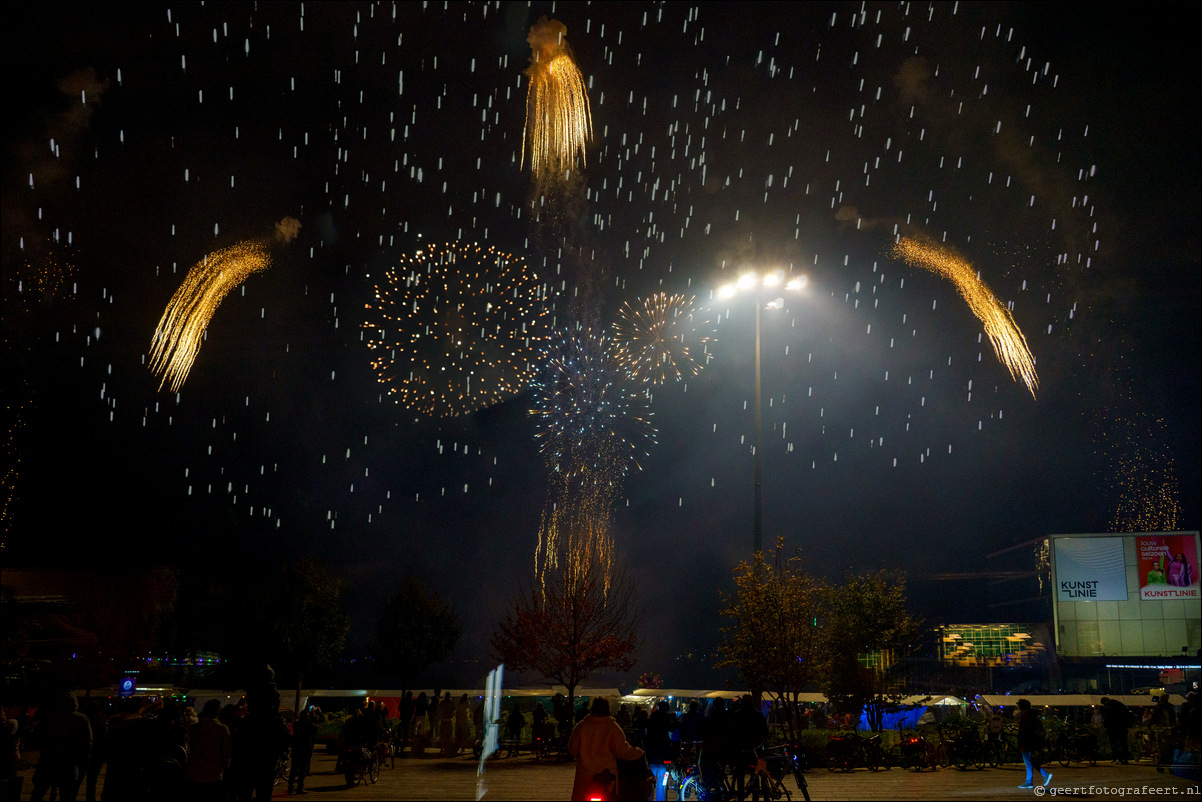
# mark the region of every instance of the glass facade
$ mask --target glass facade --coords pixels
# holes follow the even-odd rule
[[[1000,666],[1029,665],[1042,659],[1046,653],[1046,645],[1036,638],[1036,633],[1044,628],[1033,624],[1014,623],[1010,624],[971,624],[949,625],[940,628],[940,657],[943,662],[959,665]]]

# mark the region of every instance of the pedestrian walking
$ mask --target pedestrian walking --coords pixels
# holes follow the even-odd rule
[[[1028,789],[1033,788],[1034,773],[1039,773],[1043,780],[1042,785],[1046,787],[1051,782],[1052,774],[1043,769],[1040,762],[1040,751],[1044,748],[1045,742],[1043,725],[1037,714],[1033,711],[1028,700],[1020,699],[1017,704],[1020,711],[1018,731],[1018,747],[1022,755],[1026,770],[1026,779],[1018,788]]]

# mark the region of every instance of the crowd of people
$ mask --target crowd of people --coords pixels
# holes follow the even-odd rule
[[[238,706],[209,699],[198,712],[184,701],[123,699],[106,711],[98,701],[65,694],[32,717],[26,709],[0,725],[0,783],[14,777],[21,743],[35,745],[39,758],[32,779],[31,799],[139,799],[237,800],[270,799],[273,785],[287,776],[288,793],[303,794],[323,712],[311,706],[288,726],[279,712],[280,698],[270,667],[265,669]],[[572,798],[616,798],[624,783],[628,790],[644,783],[664,800],[666,771],[684,748],[699,767],[704,784],[713,787],[724,777],[734,778],[741,797],[746,773],[737,768],[754,762],[755,750],[768,738],[771,722],[781,711],[744,696],[728,706],[725,699],[712,699],[707,713],[696,699],[685,704],[621,705],[611,714],[609,701],[598,697],[574,707],[559,693],[546,706],[536,699],[510,703],[498,722],[503,743],[557,744],[577,761]],[[479,745],[484,736],[483,701],[436,691],[432,694],[404,692],[392,716],[383,701],[364,702],[349,713],[339,731],[340,770],[353,785],[353,755],[423,755],[433,747],[440,756],[453,756]],[[1202,715],[1196,692],[1177,710],[1165,696],[1136,715],[1119,700],[1104,698],[1100,706],[1080,714],[1106,731],[1116,763],[1131,760],[1129,731],[1141,723],[1141,737],[1152,740],[1160,766],[1171,765],[1173,749],[1198,749]],[[1018,703],[1018,740],[1028,770],[1025,786],[1051,777],[1038,763],[1044,723],[1023,699]],[[809,705],[803,720],[816,729],[846,724],[819,705]],[[985,710],[986,724],[1003,725],[1002,712]],[[98,779],[104,769],[103,794],[97,797]]]
[[[8,781],[14,774],[22,745],[36,747],[38,757],[32,779],[31,800],[55,799],[73,802],[82,794],[86,800],[224,800],[270,799],[280,756],[296,745],[296,728],[290,731],[279,714],[279,696],[269,667],[249,689],[238,707],[209,699],[199,713],[188,703],[174,700],[120,699],[112,706],[95,699],[86,700],[82,711],[76,694],[64,693],[53,705],[43,706],[33,715],[27,709],[4,723],[0,781]],[[102,770],[105,774],[99,797],[97,791]]]

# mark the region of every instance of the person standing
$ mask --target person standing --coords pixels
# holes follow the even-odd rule
[[[731,715],[734,741],[734,764],[732,768],[736,773],[736,783],[737,793],[740,799],[745,798],[745,787],[749,767],[754,767],[757,759],[756,751],[768,736],[769,730],[767,720],[752,695],[746,694],[740,699],[738,709]],[[760,790],[759,783],[753,777],[752,798],[758,801]]]
[[[466,747],[470,748],[472,740],[471,720],[472,712],[470,701],[467,693],[463,693],[456,706],[454,716],[455,753],[458,754],[459,750]]]
[[[568,749],[576,760],[576,765],[571,800],[595,799],[599,795],[605,799],[616,799],[618,791],[618,760],[635,760],[643,756],[643,750],[628,743],[622,729],[611,716],[608,700],[598,697],[593,699],[590,711],[574,728],[569,739]]]
[[[693,700],[689,703],[687,711],[681,716],[679,726],[679,734],[682,748],[693,748],[691,745],[698,740],[698,731],[703,718],[697,701]]]
[[[107,721],[101,710],[99,703],[95,700],[88,700],[83,712],[88,718],[92,731],[92,748],[86,772],[85,796],[86,802],[97,802],[97,786],[100,772],[106,760],[107,748]]]
[[[453,752],[454,733],[455,703],[452,698],[450,691],[446,691],[438,706],[439,724],[438,732],[441,742],[443,754],[448,756]]]
[[[398,714],[400,719],[396,739],[398,753],[407,745],[412,734],[413,722],[416,710],[416,703],[412,691],[406,691],[399,705]]]
[[[222,704],[216,699],[210,699],[204,705],[196,723],[189,728],[187,738],[188,759],[185,774],[185,783],[187,798],[196,802],[219,802],[223,797],[223,778],[232,758],[232,742],[229,728],[217,720]]]
[[[670,704],[666,700],[659,702],[648,718],[646,734],[643,745],[646,751],[648,763],[655,780],[655,801],[663,802],[666,798],[667,771],[677,753],[676,744],[672,739],[672,733],[678,730],[676,718],[670,711]]]
[[[247,801],[253,798],[265,802],[270,799],[276,773],[276,764],[287,745],[288,732],[279,712],[280,698],[274,679],[275,673],[269,665],[261,671],[259,681],[249,687],[246,696],[247,715],[235,733],[235,750],[241,759],[240,798]]]
[[[700,723],[698,734],[701,744],[698,756],[698,764],[704,786],[708,793],[718,793],[721,787],[726,765],[733,754],[733,725],[726,707],[726,700],[720,697],[712,699],[710,712]]]
[[[86,716],[78,711],[78,700],[74,694],[68,693],[61,697],[53,712],[43,721],[39,729],[41,752],[33,780],[33,787],[30,799],[36,802],[40,802],[48,789],[57,789],[59,797],[63,802],[74,802],[81,782],[85,775],[91,752],[92,740],[91,726]]]
[[[1026,769],[1026,781],[1017,787],[1027,789],[1033,788],[1034,773],[1038,772],[1043,778],[1042,785],[1047,787],[1053,775],[1043,769],[1040,762],[1040,752],[1044,745],[1044,732],[1042,723],[1037,714],[1031,708],[1030,701],[1021,698],[1017,703],[1020,710],[1017,741]]]
[[[1132,717],[1126,706],[1118,700],[1102,697],[1101,702],[1101,708],[1103,723],[1109,737],[1113,759],[1123,765],[1128,764],[1130,756],[1128,744],[1128,730],[1132,722]]]
[[[305,779],[309,774],[317,730],[313,709],[305,709],[294,723],[291,738],[291,761],[288,784],[288,793],[307,794],[304,785]]]

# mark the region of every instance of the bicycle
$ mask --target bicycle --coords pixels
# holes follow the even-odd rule
[[[1017,746],[1017,734],[1015,729],[1008,724],[1006,729],[990,737],[985,743],[983,748],[986,763],[992,767],[997,768],[1004,764],[1022,762],[1021,754]]]
[[[847,772],[851,771],[858,765],[862,765],[874,772],[882,768],[889,770],[890,762],[881,745],[881,737],[879,733],[866,738],[860,736],[857,731],[846,735],[832,735],[828,742],[827,755],[827,767],[831,772],[837,769]]]
[[[910,731],[905,733],[900,733],[899,754],[899,764],[904,768],[919,771],[929,768],[933,770],[938,769],[937,754],[934,744],[929,743],[918,731]]]
[[[961,770],[966,770],[972,766],[982,770],[988,762],[976,727],[971,725],[955,727],[941,722],[937,728],[940,743],[937,748],[937,762],[942,766],[954,765]],[[945,729],[951,729],[951,736],[945,735]]]
[[[704,771],[697,767],[697,771],[685,780],[679,792],[679,800],[706,800],[710,802],[724,802],[728,800],[740,800],[752,796],[771,801],[784,799],[789,802],[793,796],[783,781],[791,761],[786,750],[781,752],[770,752],[762,756],[754,754],[754,763],[743,766],[733,764],[709,765]],[[803,782],[800,787],[807,802],[810,796]],[[743,781],[743,794],[739,793],[738,787],[741,777]]]
[[[368,783],[375,784],[379,777],[379,769],[372,749],[365,747],[357,747],[349,750],[343,755],[342,766],[347,787],[353,787]]]
[[[799,744],[787,744],[782,748],[799,790],[806,802],[810,802],[810,796],[807,782],[804,775],[807,765],[805,754]]]
[[[1085,727],[1069,724],[1058,735],[1053,750],[1056,758],[1063,766],[1067,767],[1074,762],[1095,765],[1098,751],[1098,740],[1096,734]]]
[[[697,775],[698,771],[696,760],[700,744],[696,742],[682,742],[675,758],[669,766],[665,780],[666,784],[665,791],[669,790],[673,791],[678,799],[683,799],[682,790],[689,778]]]

